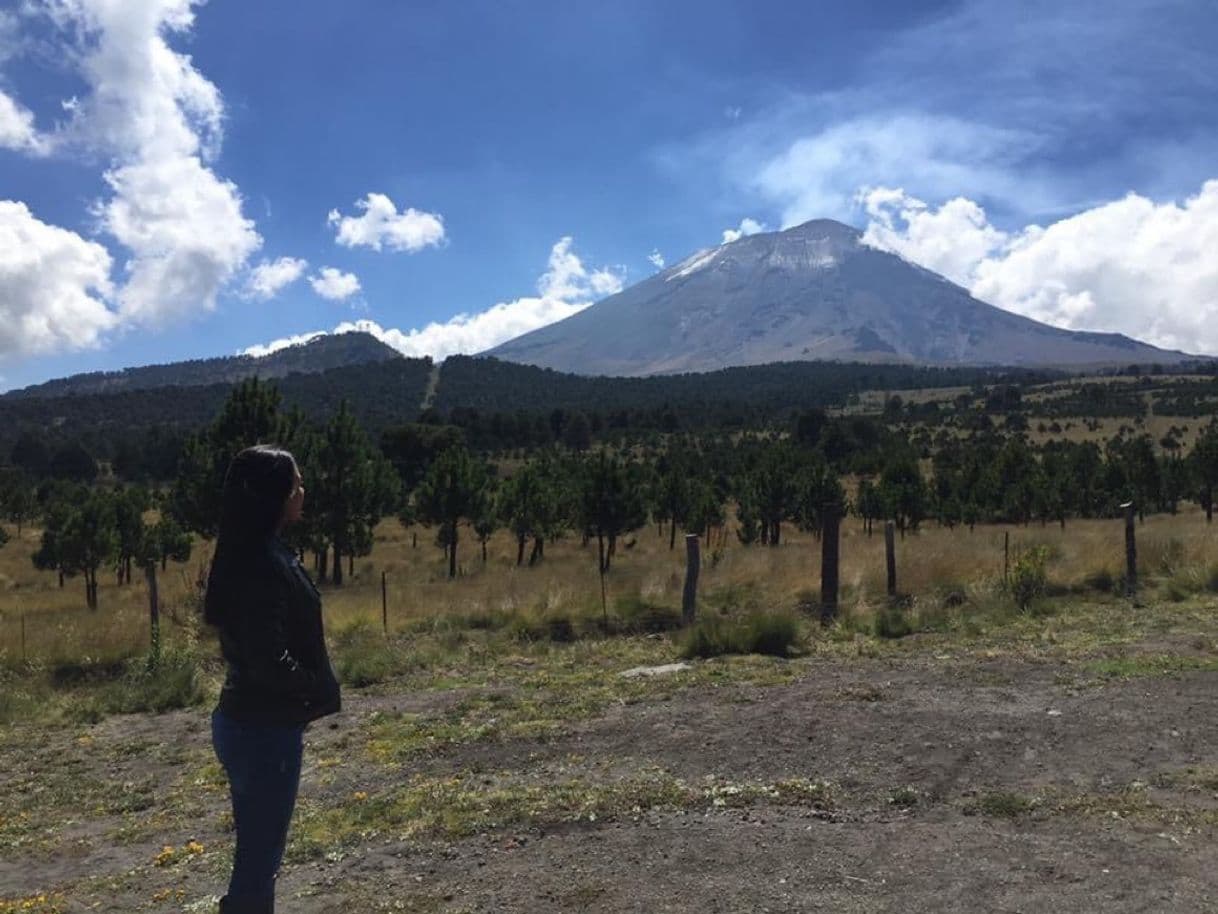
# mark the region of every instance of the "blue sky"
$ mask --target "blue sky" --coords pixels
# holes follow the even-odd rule
[[[568,313],[742,230],[777,229],[823,215],[853,223],[874,243],[944,273],[990,302],[1063,326],[1116,330],[1177,348],[1218,353],[1218,266],[1211,265],[1218,233],[1218,88],[1217,27],[1210,2],[723,2],[360,2],[192,0],[0,0],[0,390],[80,371],[226,354],[360,321],[406,353],[474,351]]]

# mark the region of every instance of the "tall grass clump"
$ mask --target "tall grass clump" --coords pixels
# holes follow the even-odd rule
[[[906,607],[899,602],[894,602],[884,606],[875,613],[873,621],[873,632],[876,637],[884,639],[900,639],[910,634],[915,630]]]
[[[692,625],[679,639],[679,655],[687,659],[713,657],[732,654],[759,654],[786,658],[799,639],[799,625],[794,615],[788,612],[776,611],[752,613],[738,618],[726,618],[719,616],[709,616]]]
[[[680,628],[682,621],[680,610],[673,607],[661,605],[645,599],[640,594],[620,597],[615,603],[615,613],[625,631],[632,634],[652,634],[668,632]]]
[[[406,671],[407,666],[401,653],[367,620],[358,620],[340,629],[335,636],[335,649],[333,663],[336,675],[342,683],[356,688],[360,688],[383,682]]]
[[[1046,567],[1050,554],[1046,546],[1038,545],[1027,548],[1019,553],[1010,571],[1009,585],[1012,598],[1021,612],[1026,612],[1036,600],[1045,594],[1047,583]]]
[[[207,698],[207,690],[202,673],[200,657],[194,645],[177,645],[128,660],[123,664],[105,664],[94,667],[77,664],[60,664],[50,671],[50,678],[57,691],[65,692],[64,711],[67,718],[93,723],[111,714],[157,713],[198,706]]]

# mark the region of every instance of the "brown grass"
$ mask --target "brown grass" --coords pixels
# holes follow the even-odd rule
[[[545,561],[536,568],[515,567],[515,546],[503,531],[493,537],[485,566],[476,541],[463,542],[458,556],[462,574],[451,582],[432,530],[406,531],[394,520],[379,526],[373,555],[355,560],[355,576],[343,588],[324,587],[328,626],[338,631],[361,620],[381,626],[380,574],[387,573],[390,630],[402,631],[433,617],[458,614],[466,618],[502,613],[574,618],[600,615],[600,593],[593,548],[584,549],[575,535],[547,546]],[[1070,521],[1064,531],[1055,526],[982,526],[949,530],[931,526],[897,541],[898,590],[926,606],[962,598],[976,605],[1002,599],[1003,535],[1010,535],[1012,553],[1035,544],[1049,549],[1048,576],[1051,588],[1084,590],[1084,582],[1103,570],[1119,582],[1124,564],[1123,526],[1120,520]],[[20,619],[25,616],[25,657],[46,662],[117,659],[145,651],[149,636],[146,590],[142,581],[120,588],[108,574],[101,582],[99,611],[84,609],[83,584],[75,579],[58,589],[55,575],[35,570],[29,558],[36,546],[36,531],[27,530],[0,550],[0,663],[21,660]],[[811,607],[819,598],[820,545],[813,537],[786,525],[780,547],[741,546],[732,532],[704,549],[699,601],[703,612]],[[1138,529],[1140,565],[1149,591],[1169,590],[1168,599],[1205,589],[1218,556],[1216,534],[1196,508],[1176,516],[1151,516]],[[607,580],[610,612],[619,598],[670,607],[680,606],[685,560],[680,544],[673,552],[654,526],[638,531],[634,548],[620,550]],[[842,609],[865,624],[886,601],[882,535],[867,537],[853,517],[842,526]],[[190,563],[171,566],[161,579],[166,641],[171,642],[187,629],[178,623],[192,612],[192,583],[209,549],[203,543]],[[411,547],[411,532],[418,532],[418,548]]]

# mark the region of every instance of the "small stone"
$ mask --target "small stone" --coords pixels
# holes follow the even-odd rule
[[[690,669],[690,664],[682,662],[654,666],[642,666],[629,669],[618,674],[621,678],[637,678],[645,676],[657,676],[671,674]]]

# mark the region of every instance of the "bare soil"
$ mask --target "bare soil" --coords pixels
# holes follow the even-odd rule
[[[754,802],[626,809],[594,820],[527,821],[466,836],[403,839],[378,832],[340,852],[286,866],[279,883],[279,911],[307,914],[341,911],[486,912],[1032,912],[1211,911],[1218,908],[1218,802],[1218,696],[1212,671],[1104,680],[1082,666],[1009,659],[984,664],[925,656],[910,659],[802,660],[798,679],[785,685],[684,689],[651,701],[619,705],[543,738],[472,741],[420,755],[400,767],[368,765],[353,748],[384,715],[441,713],[454,703],[454,693],[347,695],[347,710],[308,731],[301,804],[341,805],[357,789],[373,793],[414,775],[507,771],[518,783],[542,788],[573,768],[610,780],[656,770],[687,783],[772,784],[796,778],[828,781],[833,801],[819,805]],[[69,912],[212,911],[231,849],[226,793],[212,773],[206,711],[111,718],[95,726],[51,731],[16,728],[0,741],[0,760],[11,790],[48,791],[47,808],[62,808],[64,789],[79,796],[72,815],[55,820],[54,833],[32,832],[0,857],[0,899],[21,899],[49,892],[43,909]],[[165,845],[176,848],[172,862],[154,862]],[[193,838],[204,849],[191,855],[181,849]]]

